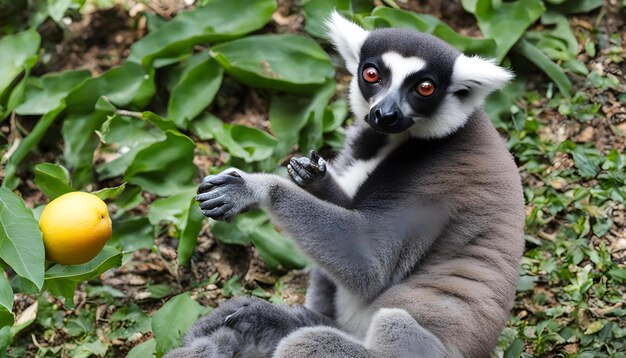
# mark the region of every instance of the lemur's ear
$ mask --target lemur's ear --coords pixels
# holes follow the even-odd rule
[[[469,95],[473,94],[485,96],[492,92],[501,88],[509,82],[514,76],[510,71],[497,65],[492,61],[476,56],[469,57],[462,54],[456,58],[453,71],[452,82],[450,88],[453,92],[462,91],[468,92]]]
[[[337,50],[344,59],[346,63],[346,69],[354,76],[358,68],[360,49],[368,34],[368,32],[357,25],[341,16],[335,9],[326,21],[327,32],[331,41]]]

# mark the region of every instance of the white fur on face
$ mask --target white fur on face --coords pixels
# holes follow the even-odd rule
[[[488,60],[477,57],[469,57],[462,54],[457,57],[455,62],[450,85],[444,98],[439,105],[437,111],[427,119],[420,121],[409,129],[412,136],[420,138],[440,138],[449,135],[465,124],[469,117],[478,107],[482,105],[485,99],[490,93],[499,89],[508,83],[513,77],[512,73]],[[453,94],[462,90],[468,91],[468,96],[461,98]]]
[[[344,59],[346,64],[346,69],[354,76],[358,68],[360,51],[361,47],[370,32],[363,29],[354,23],[341,16],[337,11],[333,11],[325,24],[326,25],[328,34],[331,41],[337,50]]]
[[[402,92],[400,94],[400,87],[408,76],[421,70],[426,64],[424,60],[418,57],[405,57],[395,52],[390,52],[382,55],[382,59],[386,66],[391,71],[391,79],[383,79],[383,81],[390,81],[390,85],[387,90],[376,95],[370,102],[370,109],[388,95],[396,96],[398,103],[403,111],[403,112],[407,113],[406,108],[403,108],[405,103]]]

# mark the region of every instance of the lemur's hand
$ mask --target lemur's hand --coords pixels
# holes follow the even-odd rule
[[[198,194],[195,199],[200,202],[200,208],[205,216],[218,220],[228,220],[237,215],[248,210],[257,204],[253,190],[249,187],[244,179],[245,173],[232,169],[230,169],[217,175],[209,175],[204,178],[198,190]]]
[[[315,152],[316,151],[310,150],[309,157],[291,158],[287,167],[289,175],[296,184],[300,186],[305,186],[321,179],[326,175],[326,161]]]

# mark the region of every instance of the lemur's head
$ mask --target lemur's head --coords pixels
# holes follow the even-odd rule
[[[327,22],[330,39],[345,61],[347,70],[353,75],[350,90],[350,103],[357,120],[363,120],[377,131],[385,133],[399,133],[408,130],[412,137],[427,138],[444,137],[460,128],[483,101],[488,94],[506,84],[513,77],[510,72],[485,59],[466,56],[445,42],[431,35],[404,29],[378,29],[370,32],[347,20],[334,11]]]

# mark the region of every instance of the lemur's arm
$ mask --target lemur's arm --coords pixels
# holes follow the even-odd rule
[[[336,182],[331,173],[327,169],[327,162],[313,150],[311,150],[308,157],[291,158],[288,168],[289,175],[295,183],[320,199],[345,207],[350,204],[351,199]]]
[[[199,189],[198,199],[204,215],[219,220],[228,220],[236,215],[258,205],[267,211],[281,228],[290,233],[305,253],[314,260],[332,277],[354,293],[365,299],[373,298],[386,286],[399,269],[409,270],[415,263],[402,262],[401,257],[419,258],[423,255],[436,236],[431,230],[440,213],[430,209],[415,211],[419,209],[396,199],[386,202],[383,197],[373,209],[366,211],[350,210],[318,198],[285,179],[270,174],[250,174],[232,169],[218,175],[205,177]]]

